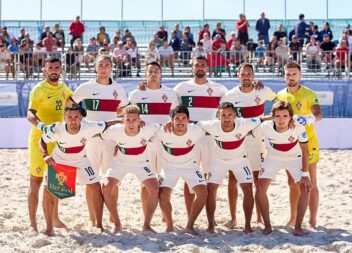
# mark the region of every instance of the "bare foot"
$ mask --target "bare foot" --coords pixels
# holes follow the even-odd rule
[[[102,234],[104,232],[104,228],[101,226],[94,226],[92,229],[93,233],[96,234]]]
[[[226,227],[230,229],[234,229],[237,225],[237,220],[232,220],[228,221],[225,225]]]
[[[144,225],[142,229],[143,232],[151,232],[156,234],[157,233],[149,224],[148,226]]]
[[[259,219],[256,221],[257,225],[261,225],[260,224],[264,225],[264,223],[262,219]]]
[[[272,233],[272,228],[270,227],[265,227],[262,232],[264,235],[270,235],[268,234]]]
[[[122,231],[121,225],[117,226],[115,224],[115,227],[113,233],[116,234]]]
[[[44,234],[50,237],[54,235],[54,231],[53,228],[47,228],[44,232]]]
[[[55,220],[53,217],[53,227],[60,228],[66,228],[66,226],[61,220],[57,218]]]
[[[185,229],[185,233],[191,234],[192,235],[196,235],[197,233],[194,229],[193,227],[186,227]]]
[[[247,234],[254,232],[254,231],[250,226],[246,226],[243,230],[244,233]]]
[[[314,220],[309,220],[309,224],[311,228],[316,229],[316,221]]]
[[[35,223],[34,225],[30,225],[29,230],[31,234],[37,234],[38,233],[37,226]]]
[[[294,219],[290,219],[287,223],[286,226],[291,227],[295,225],[295,220]]]
[[[304,234],[303,230],[301,228],[297,229],[299,228],[295,228],[293,232],[293,235],[298,236],[303,236]]]
[[[164,231],[168,233],[174,232],[174,228],[172,224],[171,226],[167,226],[167,229]]]
[[[211,234],[214,234],[215,232],[214,226],[208,226],[207,230],[206,231]]]

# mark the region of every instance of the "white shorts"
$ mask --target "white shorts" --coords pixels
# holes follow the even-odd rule
[[[78,163],[74,164],[67,161],[56,159],[55,160],[56,163],[65,165],[70,166],[77,167],[76,180],[78,180],[78,181],[80,185],[84,185],[93,184],[100,181],[100,178],[98,173],[94,167],[86,157],[85,157]],[[47,171],[46,169],[45,175],[46,181],[45,183],[47,183]]]
[[[100,175],[104,175],[106,173],[107,169],[111,167],[111,165],[115,148],[115,142],[110,140],[103,140],[99,137],[89,140],[86,146],[86,150],[88,159],[91,161],[92,165],[96,168]]]
[[[173,189],[176,185],[180,177],[186,182],[189,187],[190,191],[193,192],[193,188],[198,185],[206,185],[206,181],[204,177],[202,172],[199,167],[176,168],[170,166],[168,167],[162,168],[161,173],[159,179],[159,183],[160,187],[167,187]]]
[[[203,172],[204,173],[208,173],[210,169],[210,165],[211,163],[213,150],[212,150],[214,145],[214,141],[210,135],[207,135],[202,138],[196,143],[195,148],[197,148],[198,154],[199,156],[197,160],[199,162],[200,160],[200,166]]]
[[[250,140],[245,139],[245,147],[248,157],[249,162],[253,171],[259,171],[265,156],[265,145],[264,141],[260,140],[254,139],[251,137],[247,137],[245,138],[250,138]]]
[[[253,179],[251,167],[247,158],[244,158],[244,159],[232,162],[228,162],[218,159],[214,159],[212,162],[208,176],[208,183],[221,184],[223,183],[223,179],[224,179],[227,173],[227,171],[232,171],[234,174],[237,180],[240,184],[245,183],[253,183]]]
[[[266,178],[274,180],[276,176],[280,169],[285,169],[289,171],[290,175],[294,178],[295,182],[299,182],[301,180],[302,174],[302,159],[286,160],[287,161],[275,159],[271,157],[266,157],[262,165],[261,164],[261,169],[259,174],[259,178]]]
[[[150,163],[147,163],[130,165],[123,163],[121,163],[113,162],[112,165],[107,171],[104,177],[107,178],[107,177],[111,177],[117,179],[121,184],[121,182],[126,174],[130,173],[135,175],[141,183],[148,179],[155,178],[156,180],[156,176],[155,173],[154,173]]]
[[[147,152],[149,161],[151,164],[153,170],[157,175],[160,171],[160,164],[162,156],[162,147],[160,142],[149,142],[147,146]]]

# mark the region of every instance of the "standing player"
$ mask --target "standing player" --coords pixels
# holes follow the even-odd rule
[[[241,64],[239,67],[239,72],[238,77],[241,85],[235,87],[226,93],[221,102],[228,102],[233,104],[235,108],[236,116],[246,118],[263,117],[264,113],[264,106],[266,101],[271,101],[276,98],[276,94],[268,87],[264,87],[261,89],[256,89],[254,86],[254,72],[252,64]],[[264,156],[265,149],[263,140],[261,136],[248,136],[245,140],[245,145],[251,167],[253,171],[254,181],[256,186],[261,162]],[[237,188],[236,183],[237,185],[236,179],[231,171],[229,177],[229,196],[231,217],[231,221],[227,225],[231,228],[235,227],[237,223],[236,218]],[[257,216],[257,222],[262,224],[261,213],[256,202]]]
[[[95,62],[95,70],[97,74],[96,78],[82,84],[76,89],[74,94],[71,99],[76,103],[84,102],[87,110],[87,120],[96,121],[106,121],[115,119],[120,110],[119,108],[126,106],[128,103],[126,92],[122,86],[112,81],[110,77],[112,72],[112,61],[110,57],[106,55],[99,55]],[[114,153],[115,143],[111,140],[103,140],[99,138],[94,138],[87,143],[87,155],[93,166],[95,168],[99,171],[101,175],[105,174],[111,163]],[[95,226],[96,222],[90,195],[89,196],[88,191],[86,196],[92,225]],[[114,195],[117,199],[118,192],[117,187]]]
[[[214,233],[214,228],[215,222],[214,215],[216,207],[216,196],[219,185],[222,184],[223,179],[229,170],[233,173],[240,184],[244,195],[243,202],[243,206],[245,217],[245,225],[244,232],[249,233],[253,232],[251,225],[251,219],[254,202],[252,187],[253,180],[250,166],[244,144],[245,139],[249,132],[259,125],[261,122],[259,118],[246,119],[242,118],[236,118],[233,104],[225,102],[219,105],[219,120],[207,121],[199,121],[197,124],[210,134],[214,142],[216,143],[215,147],[214,158],[212,162],[208,176],[208,197],[206,206],[208,221],[208,227],[207,231],[210,233]]]
[[[299,189],[298,192],[298,205],[295,206],[297,216],[295,223],[294,235],[300,236],[304,235],[301,226],[308,203],[309,193],[311,186],[308,169],[308,141],[306,132],[304,127],[298,124],[295,128],[289,128],[289,124],[293,117],[293,112],[292,107],[289,103],[281,101],[274,104],[272,108],[272,114],[273,120],[264,123],[254,131],[255,135],[261,132],[270,143],[267,155],[261,166],[260,174],[257,185],[256,198],[257,199],[263,216],[265,228],[262,232],[266,235],[272,233],[269,211],[269,203],[267,195],[267,191],[270,184],[280,169],[285,169]]]
[[[189,112],[186,106],[179,105],[172,111],[171,115],[172,121],[171,126],[172,132],[166,132],[160,129],[154,140],[161,143],[162,147],[162,157],[161,166],[162,170],[160,180],[160,205],[167,227],[166,232],[172,232],[174,229],[172,219],[172,206],[170,202],[172,190],[176,185],[179,178],[181,176],[196,196],[195,200],[190,203],[191,208],[188,214],[188,219],[185,231],[191,234],[195,234],[194,225],[195,221],[206,203],[207,197],[207,191],[206,182],[197,162],[197,152],[194,145],[205,136],[205,131],[200,127],[193,125],[188,126],[189,120]]]
[[[161,65],[157,62],[149,62],[146,67],[146,76],[147,80],[145,90],[135,89],[129,96],[130,103],[138,106],[140,110],[142,120],[147,124],[164,124],[168,122],[170,118],[170,110],[174,108],[179,104],[178,97],[175,91],[165,86],[161,86]],[[151,143],[148,147],[148,151],[153,169],[157,172],[160,166],[161,150],[159,146],[155,143]],[[142,187],[141,196],[143,208],[145,212],[145,207],[147,195],[146,187]]]
[[[285,65],[285,81],[288,87],[278,92],[277,99],[280,101],[288,101],[292,106],[294,114],[297,115],[297,120],[305,126],[309,142],[308,141],[309,157],[309,172],[312,183],[312,188],[310,194],[309,204],[310,214],[310,218],[309,222],[311,226],[315,228],[319,201],[319,192],[317,186],[317,164],[319,160],[320,152],[317,135],[313,123],[322,119],[322,115],[319,101],[315,92],[299,83],[301,78],[301,70],[300,65],[293,63],[289,63]],[[297,214],[296,209],[299,197],[299,188],[297,184],[296,185],[291,175],[288,175],[290,188],[291,216],[287,225],[291,226],[295,224]]]
[[[194,121],[205,120],[212,120],[216,118],[217,109],[221,98],[228,91],[223,85],[207,79],[206,75],[209,69],[207,59],[203,56],[195,58],[192,62],[192,72],[194,75],[193,79],[180,83],[174,87],[174,89],[178,95],[181,101],[181,103],[189,109],[190,120]],[[211,162],[211,151],[210,149],[212,141],[210,137],[206,136],[198,143],[200,151],[200,157],[203,173],[207,173],[209,170],[209,166]],[[185,185],[184,192],[185,200],[188,216],[190,213],[194,195],[192,196],[187,185]]]
[[[156,125],[149,125],[140,128],[141,123],[140,112],[139,108],[133,105],[130,105],[124,108],[123,113],[124,117],[123,124],[116,125],[108,129],[101,135],[103,139],[116,141],[119,152],[118,156],[114,158],[111,166],[107,171],[104,177],[106,180],[103,187],[103,192],[105,203],[115,224],[114,234],[121,230],[121,224],[117,209],[117,202],[112,193],[116,185],[119,184],[127,173],[133,173],[145,187],[148,193],[145,206],[143,231],[148,231],[155,232],[151,226],[151,220],[158,204],[158,197],[159,191],[157,178],[156,177],[152,170],[151,165],[148,159],[148,155],[146,151],[148,143],[158,129]]]
[[[28,205],[31,230],[37,232],[37,228],[36,215],[38,203],[38,194],[43,179],[43,175],[47,167],[38,144],[43,131],[49,133],[51,129],[47,129],[45,125],[51,124],[51,123],[63,120],[65,105],[72,93],[72,91],[64,83],[59,80],[62,70],[61,61],[57,58],[52,58],[50,57],[46,59],[44,70],[46,78],[35,86],[32,90],[30,94],[27,118],[34,126],[31,130],[29,136],[29,151],[30,185],[28,195]],[[65,227],[58,217],[58,200],[54,200],[53,218],[53,226],[58,227]],[[48,144],[48,153],[51,154],[55,144]]]
[[[51,125],[55,134],[48,136],[44,134],[41,139],[40,146],[45,162],[50,165],[56,163],[70,166],[77,167],[77,173],[78,179],[81,185],[87,185],[86,189],[92,196],[92,201],[97,223],[97,227],[101,233],[103,230],[102,222],[103,206],[103,199],[98,174],[86,156],[85,144],[96,135],[101,133],[109,126],[116,122],[108,122],[82,121],[82,112],[80,107],[76,104],[72,104],[70,107],[66,107],[65,110],[64,123],[57,122]],[[44,188],[43,203],[44,213],[47,225],[45,233],[50,236],[54,234],[52,221],[53,207],[53,203],[56,198],[48,192],[47,188]],[[48,143],[57,143],[51,155],[49,156],[47,147]]]

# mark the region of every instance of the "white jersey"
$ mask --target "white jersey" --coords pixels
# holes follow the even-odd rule
[[[305,127],[297,123],[294,129],[289,129],[285,132],[280,133],[276,131],[274,125],[273,121],[267,121],[262,123],[260,127],[256,128],[252,134],[256,135],[259,133],[263,135],[268,141],[270,145],[269,146],[267,152],[267,157],[276,158],[274,159],[283,160],[296,159],[302,155],[301,150],[299,146],[299,142],[304,143],[308,142],[307,133],[306,135]]]
[[[249,118],[260,117],[264,115],[264,107],[266,101],[273,101],[276,97],[276,95],[270,88],[266,87],[260,90],[253,89],[250,93],[245,93],[240,90],[240,86],[236,86],[225,94],[220,103],[227,102],[232,103],[236,109],[236,113],[237,117]]]
[[[155,141],[161,142],[162,149],[162,153],[161,166],[163,167],[167,166],[178,167],[186,168],[190,166],[193,167],[198,162],[197,153],[195,147],[194,147],[198,140],[205,136],[205,131],[201,128],[193,124],[188,124],[187,131],[184,135],[180,136],[176,135],[173,133],[165,132],[162,128],[158,131],[154,140]]]
[[[190,115],[190,120],[194,121],[205,120],[212,120],[216,118],[217,109],[219,105],[221,99],[227,91],[226,87],[221,84],[214,82],[209,79],[207,83],[200,85],[195,83],[193,79],[180,83],[174,87],[174,89],[178,95],[182,104],[188,107]]]
[[[116,111],[118,107],[125,107],[128,103],[128,99],[126,93],[124,89],[121,85],[114,82],[108,85],[104,85],[97,83],[95,79],[82,84],[76,89],[72,98],[76,103],[80,103],[82,100],[85,104],[85,108],[87,109],[87,119],[97,121],[106,121],[116,119]]]
[[[146,151],[149,140],[153,137],[155,133],[161,126],[155,125],[147,125],[140,129],[139,133],[134,136],[128,136],[125,132],[125,124],[118,124],[108,128],[101,136],[104,140],[112,140],[117,143],[118,153],[116,157],[114,157],[113,161],[119,163],[125,163],[129,165],[134,165],[148,162],[148,153],[144,151]]]
[[[56,132],[52,138],[49,138],[45,135],[42,136],[43,141],[47,143],[52,142],[56,142],[56,145],[53,151],[52,156],[56,162],[63,161],[69,162],[73,166],[79,166],[80,162],[86,155],[85,144],[96,135],[102,133],[106,127],[105,122],[101,122],[91,121],[82,120],[80,129],[78,133],[73,135],[68,133],[66,129],[66,122],[61,123],[59,122],[55,123],[54,129],[52,130]]]
[[[179,103],[178,97],[175,91],[165,86],[161,86],[161,88],[155,90],[146,88],[145,92],[137,89],[131,92],[129,96],[129,100],[131,104],[135,104],[139,107],[141,119],[147,123],[151,123],[164,124],[170,121],[170,110],[175,108]]]
[[[244,119],[242,118],[235,118],[235,125],[234,129],[230,132],[224,132],[222,129],[220,120],[206,121],[200,121],[196,124],[204,129],[208,133],[209,133],[215,142],[215,157],[221,160],[232,162],[237,160],[241,160],[247,156],[245,148],[244,141],[248,133],[255,128],[260,125],[261,122],[259,118]]]

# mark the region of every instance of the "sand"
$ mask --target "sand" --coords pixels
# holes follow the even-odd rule
[[[196,223],[197,230],[200,234],[196,236],[184,234],[182,229],[186,223],[186,213],[183,200],[182,187],[183,183],[179,182],[174,191],[172,199],[174,210],[173,212],[176,232],[171,234],[164,233],[165,227],[161,220],[161,215],[159,207],[153,219],[153,226],[158,233],[141,233],[142,220],[142,212],[139,197],[139,189],[140,185],[134,176],[128,175],[122,182],[120,193],[119,208],[121,220],[123,224],[123,233],[116,235],[111,233],[113,229],[108,222],[108,211],[104,208],[104,225],[106,229],[103,234],[94,234],[89,227],[88,214],[84,197],[84,189],[78,185],[76,197],[61,201],[59,210],[60,216],[69,228],[56,230],[56,236],[50,238],[41,233],[31,235],[28,230],[27,194],[29,181],[27,162],[28,151],[24,149],[13,150],[3,149],[0,152],[2,163],[0,174],[0,252],[151,252],[305,252],[352,252],[352,151],[322,151],[318,175],[321,201],[319,212],[318,225],[315,230],[304,227],[307,234],[303,237],[296,237],[291,234],[292,229],[284,226],[289,216],[288,201],[288,189],[284,170],[279,174],[269,190],[269,195],[271,206],[271,216],[274,232],[268,236],[263,236],[260,227],[253,223],[255,230],[252,234],[244,235],[242,231],[244,220],[242,209],[242,194],[240,194],[237,211],[238,227],[232,230],[227,229],[224,225],[229,218],[226,184],[219,188],[216,215],[217,225],[217,232],[214,236],[205,232],[207,225],[205,210],[201,213]],[[39,231],[44,231],[45,225],[42,208],[42,196],[40,196],[37,218]],[[304,224],[308,221],[306,215]]]

